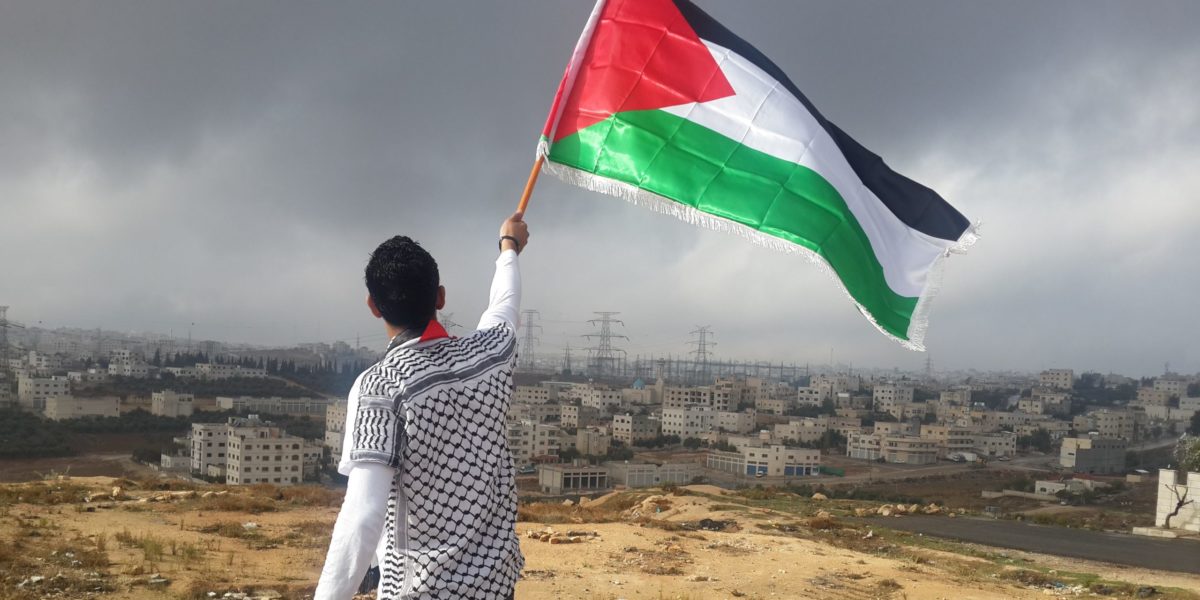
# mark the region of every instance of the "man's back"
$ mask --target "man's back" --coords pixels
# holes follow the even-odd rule
[[[445,289],[440,284],[436,261],[415,242],[401,235],[384,242],[372,254],[365,271],[368,292],[367,305],[373,316],[384,320],[391,342],[383,359],[359,376],[348,398],[346,434],[338,470],[348,477],[347,489],[314,598],[318,600],[350,600],[375,558],[380,562],[380,599],[482,598],[511,599],[523,561],[515,532],[516,496],[513,467],[507,444],[506,417],[512,393],[521,284],[517,255],[528,240],[528,231],[518,212],[501,225],[498,256],[487,307],[474,334],[452,340],[434,317],[445,306]]]
[[[516,502],[512,463],[507,444],[505,420],[512,389],[512,371],[515,354],[515,334],[510,326],[503,324],[456,339],[448,339],[423,347],[393,349],[361,377],[350,460],[382,463],[396,469],[389,495],[381,568],[380,597],[495,598],[509,595],[523,563],[514,529]]]

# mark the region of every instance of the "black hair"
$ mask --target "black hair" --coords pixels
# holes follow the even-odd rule
[[[393,326],[421,332],[435,316],[438,289],[440,284],[438,268],[434,258],[416,242],[405,236],[396,236],[379,245],[371,255],[365,270],[366,286],[375,304],[386,322]]]

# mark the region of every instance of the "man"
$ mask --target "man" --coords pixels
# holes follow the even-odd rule
[[[350,478],[315,596],[316,600],[345,600],[351,598],[375,556],[380,567],[379,599],[511,598],[523,561],[515,532],[516,492],[512,461],[507,444],[505,418],[511,399],[520,290],[517,255],[527,243],[529,231],[518,212],[501,224],[499,253],[488,305],[476,331],[461,338],[450,338],[434,318],[445,303],[445,289],[440,285],[436,261],[408,237],[397,236],[378,246],[366,266],[367,305],[374,316],[383,320],[391,341],[384,358],[360,375],[349,394],[343,454],[338,470]]]

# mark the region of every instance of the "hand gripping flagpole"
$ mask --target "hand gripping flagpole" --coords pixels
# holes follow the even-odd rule
[[[544,155],[539,152],[526,183],[516,212],[523,214],[526,210],[534,187],[537,181],[544,159]]]

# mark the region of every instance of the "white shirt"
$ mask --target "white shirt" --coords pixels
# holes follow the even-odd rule
[[[353,596],[374,558],[388,570],[400,570],[406,582],[381,581],[379,597],[383,599],[386,588],[390,597],[464,597],[475,594],[476,586],[482,591],[489,583],[470,583],[476,575],[487,577],[489,570],[477,575],[475,566],[470,567],[471,573],[449,584],[455,592],[436,580],[442,573],[451,574],[458,565],[446,564],[445,557],[415,559],[408,547],[410,525],[425,527],[425,523],[413,520],[406,502],[410,494],[396,488],[421,483],[410,481],[403,485],[395,456],[388,457],[385,451],[374,452],[355,440],[360,410],[371,411],[367,406],[359,407],[364,378],[377,366],[359,375],[348,397],[342,456],[338,466],[339,472],[349,477],[347,492],[337,520],[314,600],[347,600]],[[515,339],[520,307],[520,276],[516,251],[506,250],[498,257],[487,309],[480,319],[475,336],[493,329]],[[395,351],[431,349],[448,341],[444,338],[422,342],[416,338],[398,346]],[[496,463],[511,476],[511,464],[505,440],[493,452],[501,452]],[[407,557],[407,568],[393,566],[397,555]],[[398,415],[399,426],[411,429],[415,426]],[[499,579],[515,578],[515,574],[502,573]],[[507,393],[511,395],[511,374],[509,370]],[[502,408],[506,411],[509,398],[502,398]],[[501,540],[500,546],[512,545],[511,540]],[[519,547],[515,567],[520,571]],[[389,519],[389,498],[394,505]],[[509,508],[499,505],[497,509],[506,513]],[[410,420],[421,417],[406,413]],[[423,573],[425,579],[411,581]],[[515,492],[513,488],[513,507],[515,511]],[[401,446],[412,441],[399,441]],[[500,497],[501,505],[508,500]]]

